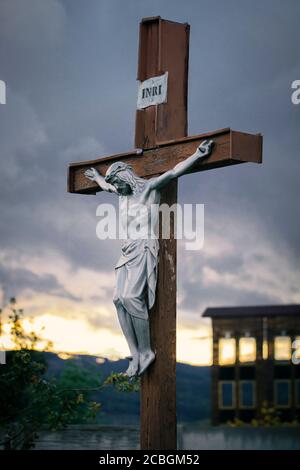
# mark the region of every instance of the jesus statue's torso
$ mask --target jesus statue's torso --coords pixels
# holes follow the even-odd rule
[[[159,213],[160,193],[158,190],[147,191],[147,181],[145,187],[139,193],[126,196],[119,196],[119,216],[122,227],[127,239],[136,239],[143,238],[141,239],[157,238],[157,232],[156,234]]]

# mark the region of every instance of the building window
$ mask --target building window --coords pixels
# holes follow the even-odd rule
[[[298,378],[295,382],[295,404],[297,408],[300,408],[300,381]]]
[[[256,358],[256,339],[253,337],[241,337],[239,341],[239,361],[243,363],[246,362],[255,362]]]
[[[221,381],[220,380],[218,389],[219,393],[219,408],[222,409],[231,409],[235,408],[236,399],[235,394],[235,381]]]
[[[236,340],[233,338],[221,338],[219,341],[219,365],[230,365],[235,363],[236,359]]]
[[[286,408],[290,407],[291,403],[290,385],[290,381],[288,380],[275,380],[274,383],[274,390],[275,406],[278,408]]]
[[[276,336],[274,340],[274,356],[275,360],[280,361],[289,361],[291,358],[291,338],[287,336]]]
[[[239,406],[242,410],[243,409],[255,408],[256,404],[255,382],[253,381],[240,381],[239,386]]]

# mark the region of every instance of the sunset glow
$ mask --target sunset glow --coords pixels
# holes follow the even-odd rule
[[[83,319],[77,318],[64,318],[57,315],[49,314],[44,314],[30,320],[26,317],[22,322],[25,332],[35,331],[43,340],[50,340],[53,344],[51,351],[59,353],[62,359],[68,358],[68,354],[88,354],[108,358],[111,360],[115,360],[126,357],[130,354],[126,341],[122,333],[121,328],[111,329],[100,326],[96,328],[92,327],[88,322]],[[208,327],[189,329],[178,325],[177,336],[177,361],[187,363],[193,365],[207,365],[211,364],[211,344],[210,331]],[[2,349],[10,349],[14,347],[9,334],[10,329],[8,323],[3,325],[3,332],[0,345]],[[43,349],[43,344],[37,344],[37,349]]]

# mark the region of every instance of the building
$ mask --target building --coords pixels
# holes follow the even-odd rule
[[[279,411],[283,421],[290,421],[300,418],[300,305],[276,305],[268,306],[207,308],[202,316],[212,318],[213,340],[212,392],[212,424],[218,424],[237,419],[248,422],[255,418],[259,418],[264,402]]]

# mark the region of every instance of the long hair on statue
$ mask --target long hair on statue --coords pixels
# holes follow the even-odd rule
[[[135,173],[130,165],[122,162],[114,162],[108,169],[106,173],[105,180],[109,183],[113,177],[116,176],[121,180],[127,183],[131,188],[133,195],[139,194],[144,188],[146,181]]]

